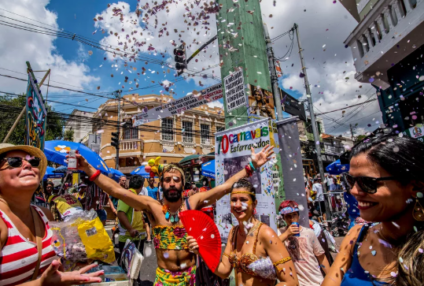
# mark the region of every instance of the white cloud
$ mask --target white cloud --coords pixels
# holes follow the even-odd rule
[[[213,101],[215,102],[210,102],[206,104],[211,108],[218,107],[223,109],[224,107],[222,102],[218,101]]]
[[[26,61],[30,61],[33,70],[44,70],[51,69],[51,80],[62,83],[52,83],[53,85],[64,86],[76,89],[83,89],[88,87],[92,83],[100,79],[89,75],[90,70],[88,66],[83,63],[78,63],[74,61],[67,61],[58,52],[54,44],[55,37],[25,31],[5,26],[0,26],[0,38],[4,40],[0,45],[0,67],[24,73],[26,73]],[[54,29],[58,29],[57,19],[57,15],[45,8],[48,4],[50,0],[33,0],[31,1],[19,0],[14,1],[6,1],[0,2],[0,8],[1,8],[16,14],[12,14],[0,9],[0,14],[12,18],[38,25],[44,25],[27,19],[36,19],[49,25],[48,27]],[[0,85],[2,91],[21,93],[26,91],[26,82],[0,77]],[[26,79],[26,75],[3,70],[0,70],[1,74],[7,74]],[[49,92],[60,93],[64,90],[50,88]],[[36,73],[36,77],[42,78],[43,73]],[[21,17],[17,15],[23,15],[28,18]],[[9,22],[13,21],[1,18]],[[45,86],[42,91],[45,93]],[[69,85],[61,84],[65,83]]]

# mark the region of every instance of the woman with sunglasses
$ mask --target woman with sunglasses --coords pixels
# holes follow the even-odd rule
[[[350,193],[357,199],[361,217],[366,221],[378,223],[373,225],[369,224],[357,225],[352,228],[344,239],[337,257],[322,285],[326,286],[381,285],[423,285],[424,277],[423,265],[424,259],[424,231],[423,227],[424,217],[423,205],[424,189],[424,144],[414,139],[395,136],[382,136],[361,142],[352,149],[351,154],[349,174],[343,175]]]
[[[30,146],[16,146],[9,144],[0,144],[0,285],[24,285],[28,286],[51,285],[71,285],[98,282],[102,282],[98,277],[103,272],[98,272],[87,274],[83,274],[97,265],[94,264],[83,268],[79,271],[69,272],[62,272],[60,263],[51,245],[52,232],[49,228],[48,221],[53,219],[52,215],[48,209],[30,205],[31,199],[45,173],[47,166],[47,160],[44,154],[40,149]]]

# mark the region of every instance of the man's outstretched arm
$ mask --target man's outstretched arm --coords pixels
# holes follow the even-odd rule
[[[151,212],[151,206],[155,204],[159,204],[160,203],[148,196],[139,196],[123,188],[116,182],[110,178],[102,174],[101,174],[93,181],[96,185],[108,194],[116,198],[121,200],[130,206],[136,209]],[[90,178],[97,170],[87,162],[84,157],[79,154],[76,155],[78,162],[78,169],[85,172]]]
[[[247,171],[243,168],[244,169],[237,173],[229,179],[223,184],[212,189],[206,192],[197,193],[189,198],[190,206],[194,209],[199,209],[208,205],[212,205],[230,191],[234,183],[247,176]],[[260,152],[256,154],[253,148],[251,148],[252,154],[252,162],[256,170],[261,167],[271,159],[272,154],[274,154],[273,147],[268,145],[267,145]]]

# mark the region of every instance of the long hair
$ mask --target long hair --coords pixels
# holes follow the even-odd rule
[[[361,154],[365,154],[369,160],[377,164],[392,175],[398,178],[402,185],[406,185],[412,181],[424,182],[424,144],[417,140],[407,137],[391,136],[383,135],[377,137],[368,139],[357,145],[352,149],[351,158]],[[398,274],[396,277],[392,277],[388,282],[393,285],[400,286],[414,286],[423,285],[424,277],[424,222],[416,222],[414,231],[407,235],[404,240],[399,243],[398,257],[396,261],[395,270]]]

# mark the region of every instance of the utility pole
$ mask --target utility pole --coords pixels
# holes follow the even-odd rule
[[[300,40],[299,35],[298,26],[295,22],[294,27],[296,34],[299,49],[299,53],[302,69],[304,75],[304,79],[307,99],[308,101],[309,111],[311,119],[312,129],[314,137],[314,142],[315,148],[317,155],[318,166],[321,179],[324,191],[324,193],[328,196],[327,186],[324,181],[325,181],[323,165],[321,154],[320,138],[318,133],[313,104],[306,68],[304,62]],[[328,197],[325,197],[325,201],[327,221],[331,219],[330,206],[329,207]]]
[[[120,139],[120,125],[121,121],[120,117],[121,113],[120,111],[121,109],[120,105],[121,97],[121,90],[117,90],[116,94],[118,101],[118,112],[117,116],[118,120],[117,129],[117,135],[119,141]],[[116,156],[115,161],[116,159],[115,168],[117,170],[119,170],[119,153],[120,145],[118,140],[118,145],[116,148]]]
[[[356,126],[357,125],[353,126],[352,125],[351,123],[350,126],[351,138],[354,142],[354,137]]]
[[[279,121],[283,119],[281,100],[279,91],[278,80],[275,67],[274,56],[271,39],[270,40],[268,29],[266,24],[265,23],[263,24],[264,28],[264,29],[266,44],[270,73],[271,79],[271,83],[274,99],[274,103],[276,107],[277,111],[277,118]]]

